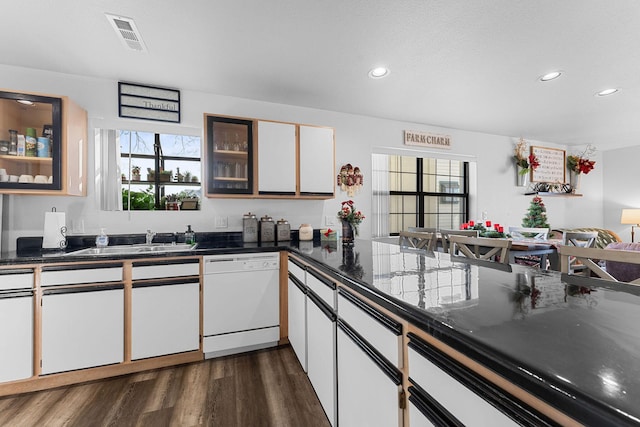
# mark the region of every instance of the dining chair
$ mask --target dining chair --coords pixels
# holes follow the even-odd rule
[[[563,233],[562,246],[569,246],[585,248],[594,248],[598,236],[598,232],[572,232],[568,231]],[[568,263],[569,261],[568,268],[571,275],[578,271],[588,271],[587,267],[579,260],[574,257],[570,257]]]
[[[462,254],[462,256],[477,260],[499,262],[507,265],[509,261],[509,253],[512,243],[509,239],[473,237],[458,235],[449,235],[450,249],[450,253],[459,256]]]
[[[517,227],[509,226],[509,233],[512,239],[517,240],[531,239],[540,240],[547,240],[550,229],[548,228]]]
[[[543,241],[547,240],[550,229],[548,228],[524,227],[519,227],[509,226],[509,234],[514,241],[528,240],[530,239]],[[548,269],[548,263],[547,254],[518,256],[511,253],[513,262],[517,264],[530,266],[544,269]]]
[[[558,251],[560,258],[560,268],[562,273],[571,274],[575,274],[576,269],[571,266],[571,261],[579,261],[584,268],[581,274],[590,277],[592,272],[598,277],[605,280],[617,282],[621,282],[599,265],[600,261],[612,261],[633,264],[640,264],[640,252],[636,251],[618,250],[604,249],[589,247],[584,247],[569,245],[559,246]],[[627,282],[622,282],[636,285],[640,285],[640,278]]]
[[[449,242],[449,237],[452,235],[458,235],[472,237],[479,237],[479,230],[469,230],[447,229],[440,229],[439,231],[441,238],[442,251],[448,254],[450,245]]]
[[[399,234],[399,244],[401,247],[405,247],[413,249],[432,251],[434,250],[437,242],[437,237],[436,233],[423,232],[419,232],[401,231]]]

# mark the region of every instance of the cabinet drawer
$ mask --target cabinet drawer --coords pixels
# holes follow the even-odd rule
[[[32,270],[26,269],[21,270],[9,270],[0,272],[0,290],[23,289],[29,289],[33,288],[34,284],[34,275]]]
[[[78,266],[63,266],[43,267],[41,275],[41,286],[63,285],[112,282],[119,282],[123,280],[123,268],[121,263],[115,264],[97,264]]]
[[[464,425],[470,426],[479,425],[504,426],[525,425],[544,425],[548,424],[525,405],[469,369],[444,354],[416,336],[410,333],[410,340],[408,352],[409,374],[409,379],[411,383],[420,387],[447,411]]]
[[[288,268],[289,273],[294,275],[298,280],[304,284],[306,280],[306,275],[305,271],[302,266],[301,266],[294,261],[290,258],[289,257]]]
[[[133,263],[132,274],[132,280],[150,279],[171,277],[192,276],[198,276],[200,273],[199,261],[197,259],[190,262],[186,262],[182,260],[178,260],[170,262],[163,262],[162,264],[154,263]]]
[[[317,275],[311,270],[307,270],[306,281],[307,287],[311,290],[327,304],[331,309],[336,310],[336,283],[324,277]]]
[[[338,314],[340,318],[344,320],[379,352],[389,361],[397,367],[401,367],[402,363],[402,359],[400,356],[402,325],[379,311],[373,307],[342,288],[338,290]]]

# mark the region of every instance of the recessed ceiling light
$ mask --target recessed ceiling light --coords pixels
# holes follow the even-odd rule
[[[620,90],[617,88],[609,88],[596,93],[596,96],[606,96],[611,95],[618,92]]]
[[[371,69],[369,72],[369,77],[372,78],[377,79],[385,77],[390,73],[389,69],[385,67],[378,67]]]
[[[21,99],[17,100],[15,100],[19,103],[25,105],[34,105],[34,103],[32,101]]]
[[[563,72],[559,71],[555,71],[546,74],[540,77],[539,78],[540,81],[545,82],[553,80],[561,76]]]

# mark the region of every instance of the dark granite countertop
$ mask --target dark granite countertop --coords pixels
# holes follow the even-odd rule
[[[453,259],[446,254],[402,251],[395,238],[377,241],[357,240],[353,246],[344,247],[336,242],[321,242],[318,234],[312,242],[297,242],[297,236],[290,242],[258,244],[242,242],[241,233],[211,233],[198,236],[198,247],[192,251],[152,255],[157,257],[285,250],[298,254],[311,264],[400,316],[407,319],[449,345],[481,363],[577,420],[588,425],[638,425],[640,419],[640,287],[611,283],[596,279],[578,278],[521,266],[501,266],[497,269]],[[42,253],[37,245],[23,244],[18,253],[3,256],[0,265],[14,264],[133,258],[129,255],[109,257],[77,257]],[[111,242],[126,243],[116,238]],[[87,237],[85,247],[91,246]]]
[[[640,419],[640,287],[617,284],[596,279],[570,277],[559,273],[515,265],[496,269],[452,259],[446,254],[402,251],[395,238],[385,241],[357,241],[352,248],[319,245],[303,256],[319,268],[339,277],[345,284],[375,300],[386,308],[411,321],[451,346],[491,368],[496,372],[574,418],[588,425],[637,425]]]

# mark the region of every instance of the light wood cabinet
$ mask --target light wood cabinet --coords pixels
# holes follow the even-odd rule
[[[209,179],[208,189],[206,193],[207,197],[251,198],[326,199],[335,198],[335,137],[333,128],[318,126],[244,118],[217,116],[205,114],[205,133],[207,137],[207,150],[208,156],[205,162],[205,172]],[[225,131],[221,123],[240,123],[252,131],[240,132],[240,148],[245,146],[243,135],[248,135],[247,152],[249,159],[244,161],[234,158],[229,161],[220,161],[220,154],[216,159],[216,154],[220,149],[219,142],[224,140]],[[242,154],[242,148],[239,153],[232,150],[229,155],[237,156]],[[248,165],[247,171],[242,173],[244,164]],[[227,132],[234,135],[239,132]]]
[[[0,90],[0,168],[5,169],[8,176],[14,176],[17,182],[8,181],[0,181],[0,194],[65,195],[86,196],[87,117],[87,112],[65,96],[60,96]],[[13,147],[11,132],[25,137],[31,128],[35,138],[51,135],[48,139],[50,147],[48,151],[43,148],[42,141],[37,142],[41,149],[33,155],[16,155]],[[31,104],[27,105],[17,101],[23,101]]]

